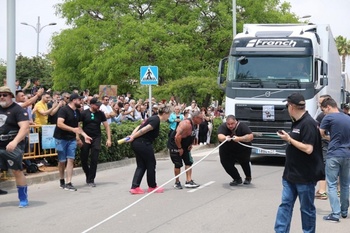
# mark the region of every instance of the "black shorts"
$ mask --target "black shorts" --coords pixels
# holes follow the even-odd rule
[[[175,166],[175,168],[180,168],[183,166],[183,162],[186,166],[191,166],[193,163],[193,159],[191,155],[191,152],[186,150],[184,151],[182,156],[180,156],[178,150],[176,149],[170,149],[170,156],[172,161]]]
[[[22,165],[24,149],[24,146],[20,146],[18,145],[12,152],[8,152],[5,148],[0,148],[0,168],[5,169],[5,170],[9,168],[13,170],[23,170],[23,165]]]

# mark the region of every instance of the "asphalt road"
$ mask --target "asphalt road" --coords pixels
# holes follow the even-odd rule
[[[73,176],[73,184],[78,188],[77,192],[66,191],[59,188],[59,180],[29,185],[29,197],[30,207],[22,209],[18,208],[17,193],[15,189],[11,189],[8,195],[0,196],[0,233],[24,232],[29,233],[54,232],[104,232],[139,233],[148,232],[157,233],[188,232],[195,233],[210,232],[265,233],[273,232],[273,228],[277,209],[280,202],[282,189],[281,180],[283,169],[283,159],[254,159],[252,167],[253,180],[251,185],[243,185],[236,187],[229,186],[230,178],[224,171],[220,164],[217,152],[213,148],[193,151],[194,160],[198,161],[209,154],[207,158],[193,168],[193,179],[202,186],[196,189],[173,190],[173,180],[164,186],[165,192],[160,194],[156,193],[149,195],[131,195],[129,191],[134,170],[135,164],[128,165],[98,172],[96,180],[97,188],[88,187],[85,183],[85,178],[83,174]],[[331,223],[323,221],[322,217],[330,212],[329,201],[316,200],[317,214],[317,232],[325,232],[346,233],[350,232],[350,219],[342,219],[340,223]],[[162,185],[173,178],[173,165],[167,157],[157,161],[157,177],[158,185]],[[301,232],[301,225],[298,200],[295,206],[291,232]],[[145,176],[141,187],[146,190],[147,186]],[[180,180],[184,183],[185,176],[181,175]],[[243,176],[242,170],[238,168]]]

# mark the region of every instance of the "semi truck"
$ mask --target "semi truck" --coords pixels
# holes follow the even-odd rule
[[[331,30],[330,25],[298,24],[244,24],[242,33],[237,34],[234,38],[228,56],[219,61],[218,84],[226,93],[225,106],[225,115],[234,115],[239,120],[246,123],[253,132],[254,136],[252,153],[257,155],[272,156],[283,156],[286,148],[286,142],[280,139],[275,133],[279,130],[291,131],[291,120],[284,101],[291,94],[297,92],[302,94],[306,101],[306,109],[311,116],[316,116],[320,111],[318,104],[319,95],[330,94],[340,106],[346,102],[346,91],[341,71],[341,62]]]

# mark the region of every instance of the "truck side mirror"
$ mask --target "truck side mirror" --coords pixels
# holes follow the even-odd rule
[[[225,69],[225,63],[227,62],[228,58],[229,57],[226,57],[222,59],[219,63],[218,75],[217,80],[218,85],[221,86],[221,85],[226,79],[225,75],[224,77]]]
[[[323,61],[321,63],[321,70],[320,71],[321,75],[327,76],[328,74],[328,64]]]

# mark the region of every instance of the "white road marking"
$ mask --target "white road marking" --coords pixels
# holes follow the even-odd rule
[[[192,189],[188,191],[187,192],[191,193],[201,189],[214,183],[215,183],[215,181],[211,181],[209,182],[198,187],[199,188]]]

